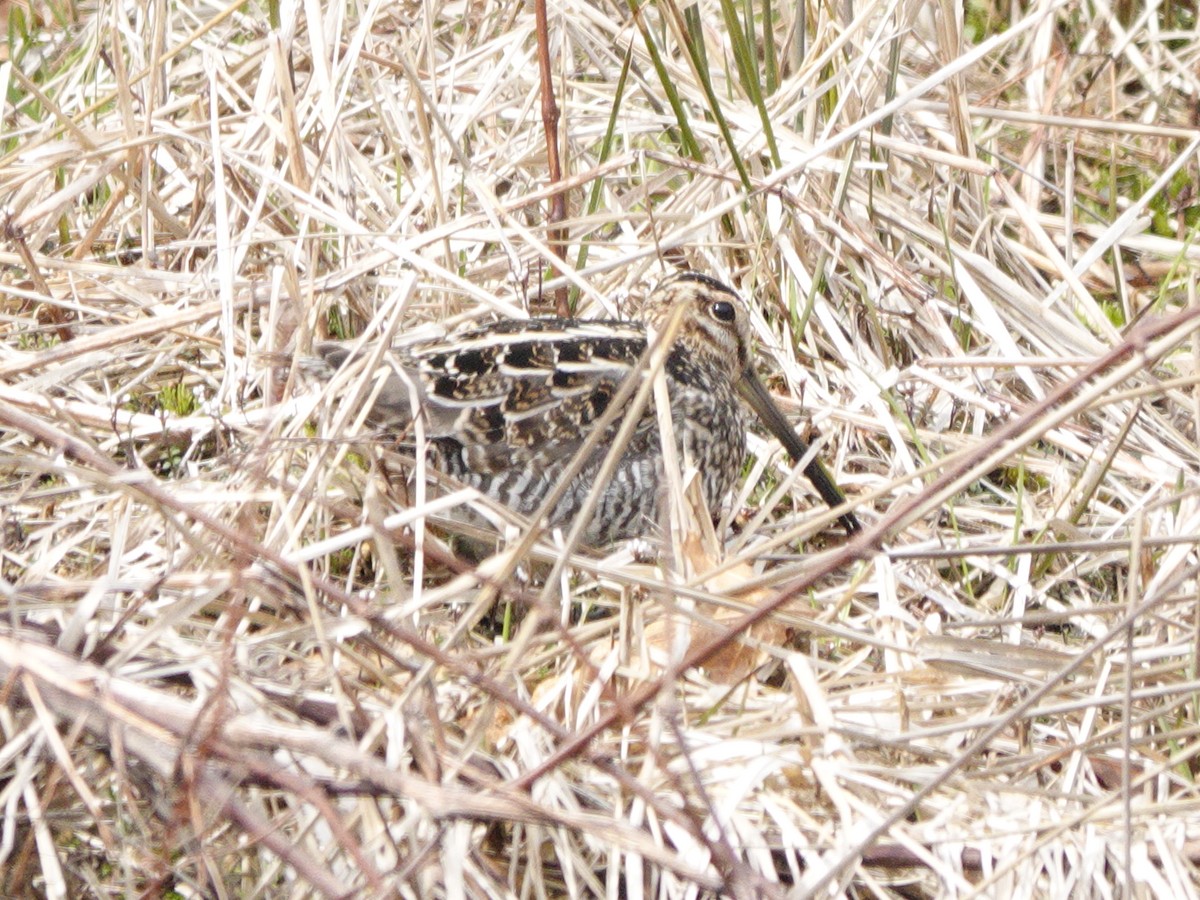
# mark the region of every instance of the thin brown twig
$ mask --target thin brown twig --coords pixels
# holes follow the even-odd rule
[[[565,190],[560,187],[563,178],[559,141],[560,110],[557,102],[553,76],[553,59],[551,53],[547,6],[547,0],[535,0],[534,4],[538,50],[542,120],[546,143],[548,178],[551,188],[561,188],[550,194],[547,215],[547,243],[557,257],[565,262],[567,246],[567,231],[563,224],[567,219]],[[557,316],[570,317],[567,288],[561,287],[554,292],[554,303]]]

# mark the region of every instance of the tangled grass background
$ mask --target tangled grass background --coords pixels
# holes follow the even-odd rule
[[[0,269],[0,675],[0,894],[7,896],[1011,896],[1195,896],[1200,813],[1196,794],[1198,609],[1196,199],[1200,75],[1195,6],[1093,2],[629,3],[221,4],[50,1],[6,8]],[[868,528],[846,543],[775,443],[757,435],[724,526],[643,557],[622,546],[601,553],[501,521],[501,537],[462,536],[445,511],[479,499],[416,478],[357,422],[362,409],[307,385],[279,360],[326,336],[412,337],[501,314],[615,315],[657,278],[686,265],[734,284],[753,306],[761,370],[782,406],[805,425]]]

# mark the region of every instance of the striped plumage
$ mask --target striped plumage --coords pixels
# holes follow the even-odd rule
[[[739,392],[794,455],[806,452],[753,373],[748,312],[733,290],[706,276],[687,272],[663,280],[650,295],[638,321],[551,319],[508,320],[384,354],[380,367],[383,380],[367,420],[387,434],[411,437],[414,406],[421,411],[432,466],[524,515],[535,514],[631,372],[636,372],[652,335],[665,327],[674,310],[682,306],[678,335],[664,366],[679,457],[697,467],[709,509],[717,509],[734,484],[745,454],[745,422]],[[651,401],[642,414],[583,536],[595,546],[654,532],[660,524],[666,485],[656,411]],[[620,423],[619,417],[548,517],[550,527],[568,527],[585,500]],[[345,343],[327,342],[315,346],[327,375],[370,354]],[[842,502],[840,492],[817,461],[805,470],[828,503]],[[842,518],[848,529],[858,527],[851,513]]]

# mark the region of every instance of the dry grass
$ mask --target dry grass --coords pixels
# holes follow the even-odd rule
[[[772,896],[779,895],[1196,896],[1200,798],[1197,794],[1200,487],[1196,248],[1200,47],[1194,10],[1171,4],[980,4],[880,2],[777,8],[769,40],[757,5],[751,35],[739,34],[747,7],[559,3],[548,14],[564,182],[550,184],[531,4],[295,4],[273,30],[266,6],[52,1],[9,7],[0,193],[7,214],[0,327],[0,583],[7,612],[0,627],[0,894],[57,896]],[[562,298],[596,314],[682,263],[723,277],[753,302],[763,364],[778,397],[817,426],[821,451],[869,528],[849,545],[822,536],[830,520],[771,442],[755,440],[734,531],[669,547],[657,563],[559,550],[514,531],[476,564],[456,557],[433,516],[465,498],[398,475],[381,447],[352,439],[358,406],[332,404],[269,359],[329,334],[406,337],[475,317],[548,311]],[[567,201],[562,223],[546,222],[556,191]]]

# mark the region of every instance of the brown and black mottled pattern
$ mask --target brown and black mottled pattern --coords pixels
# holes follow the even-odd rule
[[[421,413],[434,467],[525,515],[534,514],[643,355],[652,329],[660,329],[678,306],[683,305],[681,328],[665,366],[677,450],[698,469],[708,507],[715,511],[733,486],[745,454],[745,422],[738,389],[757,409],[768,401],[751,365],[749,316],[743,302],[730,288],[701,274],[683,273],[662,281],[648,298],[639,321],[550,319],[508,320],[390,353],[381,367],[388,373],[368,420],[389,434],[403,437],[411,430],[414,398]],[[666,483],[654,404],[645,409],[583,536],[588,543],[600,545],[653,532],[659,526]],[[550,526],[568,526],[595,482],[604,452],[591,458],[548,518]],[[352,359],[348,344],[324,343],[317,345],[327,375]],[[804,449],[775,409],[767,424],[777,433],[783,428],[800,449]],[[817,486],[830,503],[840,502],[841,494],[825,474],[826,485]],[[600,446],[610,446],[618,426],[614,424]]]

